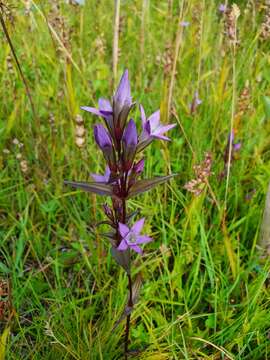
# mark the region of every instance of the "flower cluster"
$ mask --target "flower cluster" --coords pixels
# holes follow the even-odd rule
[[[149,236],[140,235],[145,219],[140,219],[132,226],[129,224],[134,216],[128,212],[126,201],[130,198],[151,189],[155,186],[165,182],[170,179],[173,175],[141,180],[139,178],[144,168],[144,159],[142,153],[144,149],[156,139],[168,141],[171,140],[164,134],[169,130],[173,128],[176,124],[163,125],[160,121],[160,114],[159,109],[147,118],[144,108],[140,105],[141,124],[142,128],[140,133],[138,133],[135,121],[129,117],[130,112],[135,104],[132,100],[129,80],[127,69],[123,74],[118,87],[111,101],[103,98],[99,99],[97,108],[93,107],[83,106],[82,109],[97,116],[104,121],[94,125],[94,134],[95,142],[102,152],[107,165],[105,171],[104,175],[92,174],[93,182],[87,183],[65,181],[74,187],[101,195],[110,196],[112,200],[112,205],[104,204],[103,209],[108,221],[105,222],[110,225],[112,229],[108,237],[112,246],[112,254],[118,263],[128,272],[129,270],[130,249],[142,255],[141,244],[147,243],[152,240]]]

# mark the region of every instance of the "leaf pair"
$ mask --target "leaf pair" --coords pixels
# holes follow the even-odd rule
[[[104,196],[118,197],[113,191],[113,185],[109,184],[97,182],[88,182],[90,183],[82,182],[64,181],[64,185],[69,185],[75,188],[83,190],[89,192]],[[173,177],[177,175],[175,174],[171,175],[163,176],[150,179],[138,180],[135,184],[131,186],[128,192],[127,199],[128,199],[145,192],[153,188],[158,185],[169,181]]]

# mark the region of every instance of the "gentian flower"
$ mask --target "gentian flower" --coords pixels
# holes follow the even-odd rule
[[[180,26],[185,27],[187,27],[191,24],[187,21],[181,21],[180,24]]]
[[[147,119],[145,113],[144,109],[142,105],[140,105],[140,110],[143,130],[140,136],[139,142],[138,151],[140,151],[150,144],[154,138],[160,139],[163,140],[170,141],[170,139],[162,134],[170,130],[176,126],[176,124],[162,125],[160,122],[160,112],[159,110],[155,112]]]
[[[110,178],[111,172],[109,167],[107,166],[106,166],[104,175],[95,174],[91,174],[91,176],[94,180],[94,181],[102,183],[108,183]]]
[[[118,87],[115,94],[113,98],[113,107],[114,125],[116,140],[120,141],[122,137],[123,131],[125,127],[128,115],[133,105],[132,102],[130,86],[128,75],[128,70],[125,70],[124,74],[123,74]]]
[[[109,134],[102,124],[98,124],[94,126],[94,133],[95,141],[102,151],[104,156],[107,161],[111,171],[115,171],[116,169],[116,165],[115,154],[111,138]]]
[[[138,139],[136,127],[135,123],[133,119],[131,119],[127,125],[122,138],[123,148],[124,170],[127,171],[132,167],[133,161],[136,153],[136,149],[138,141]]]
[[[124,128],[125,127],[129,112],[134,104],[132,102],[130,86],[128,75],[128,70],[125,70],[121,78],[120,82],[113,98],[113,105],[111,105],[110,101],[106,99],[100,98],[98,104],[98,108],[83,106],[81,109],[94,114],[103,118],[104,118],[107,127],[112,137],[112,138],[116,140],[116,147],[119,148],[119,143],[122,137]]]
[[[144,218],[143,218],[139,220],[130,228],[126,225],[121,223],[119,223],[119,231],[122,238],[122,239],[118,247],[119,252],[120,251],[124,251],[128,249],[129,248],[142,255],[143,252],[139,245],[152,241],[152,238],[149,237],[145,235],[140,235],[140,233],[143,227],[144,223]]]
[[[224,13],[226,10],[226,5],[224,4],[220,4],[218,9],[219,9],[220,12]]]
[[[234,151],[239,151],[241,148],[242,144],[240,142],[238,143],[234,143],[233,146]]]
[[[125,359],[128,355],[131,310],[135,304],[137,283],[133,283],[131,255],[128,248],[142,255],[141,244],[153,241],[150,237],[140,234],[144,224],[144,218],[137,221],[132,227],[128,225],[133,217],[137,215],[139,211],[129,212],[128,200],[170,180],[174,175],[161,176],[148,179],[139,179],[144,167],[144,158],[136,159],[137,153],[141,151],[155,139],[171,140],[163,134],[177,125],[175,124],[161,125],[160,120],[160,112],[156,111],[147,119],[143,107],[140,107],[142,124],[143,129],[139,139],[134,119],[128,119],[129,113],[133,105],[127,69],[123,74],[111,102],[103,97],[98,102],[98,108],[90,107],[82,107],[82,109],[102,118],[106,124],[98,124],[94,126],[94,137],[97,144],[104,156],[107,165],[104,175],[96,174],[91,174],[94,181],[89,182],[65,181],[66,185],[102,196],[109,196],[111,200],[111,207],[106,202],[102,208],[108,220],[98,223],[110,226],[110,231],[102,235],[108,238],[111,246],[111,253],[116,262],[127,272],[129,294],[127,306],[129,313],[125,311],[126,323],[125,346]],[[188,26],[188,22],[183,22],[181,26]]]
[[[137,163],[135,163],[133,167],[133,171],[137,174],[139,174],[143,171],[144,167],[144,159],[139,160]]]
[[[239,142],[240,143],[235,143],[234,140],[235,136],[234,134],[234,130],[231,130],[233,131],[229,133],[228,140],[228,148],[231,141],[232,143],[232,147],[233,151],[237,152],[238,151],[241,149],[242,144]]]
[[[195,112],[199,105],[201,105],[202,101],[199,97],[198,91],[196,90],[194,94],[194,96],[192,100],[192,103],[190,105],[190,110],[191,114],[195,113]]]
[[[107,116],[112,114],[112,108],[109,100],[102,98],[100,98],[98,102],[98,108],[90,107],[86,106],[82,106],[81,109],[99,116],[106,118]]]

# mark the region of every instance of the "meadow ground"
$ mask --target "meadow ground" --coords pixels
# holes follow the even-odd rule
[[[177,122],[178,126],[170,132],[171,143],[154,142],[147,152],[144,177],[174,173],[180,174],[174,180],[130,201],[130,209],[139,209],[146,218],[146,230],[155,240],[145,247],[145,257],[134,256],[133,276],[141,272],[143,279],[139,302],[132,313],[131,350],[141,349],[138,359],[160,360],[165,359],[270,359],[270,324],[268,274],[269,264],[260,258],[257,248],[266,192],[270,175],[269,160],[270,111],[266,96],[270,94],[269,44],[270,6],[266,1],[236,1],[238,7],[227,4],[226,12],[215,0],[122,0],[120,4],[118,43],[113,40],[115,27],[114,4],[112,0],[86,0],[85,5],[79,6],[51,0],[13,0],[10,14],[2,5],[3,17],[31,95],[34,111],[30,104],[23,81],[3,31],[0,36],[0,99],[0,220],[1,328],[0,359],[123,359],[124,321],[114,328],[125,306],[127,282],[125,274],[110,256],[108,241],[101,235],[105,228],[92,229],[91,224],[103,219],[102,198],[65,187],[62,180],[90,180],[90,172],[103,172],[104,162],[93,141],[92,126],[98,119],[80,110],[81,105],[95,106],[100,96],[110,97],[123,70],[129,68],[133,97],[143,104],[148,115],[160,107],[163,122]],[[197,196],[183,187],[187,182],[195,178],[194,165],[203,162],[206,152],[212,152],[212,173],[200,186],[201,194]],[[86,133],[76,137],[76,120],[81,121],[77,114],[83,117]],[[228,156],[228,136],[233,129],[235,137]],[[139,129],[140,121],[138,109],[133,109],[133,115]],[[197,91],[202,104],[194,97]]]

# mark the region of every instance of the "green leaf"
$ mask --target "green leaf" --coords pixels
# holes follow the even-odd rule
[[[6,327],[0,337],[0,360],[4,360],[5,359],[6,351],[6,346],[8,338],[10,334],[10,327]]]
[[[5,273],[6,274],[10,273],[11,270],[2,262],[0,262],[0,273]]]
[[[205,326],[208,328],[213,329],[215,328],[215,314],[210,314],[205,322]]]
[[[269,119],[270,119],[270,97],[266,96],[263,96],[264,109],[266,118]]]
[[[130,198],[135,196],[139,194],[147,191],[150,190],[158,185],[159,185],[168,181],[172,178],[178,174],[173,174],[166,176],[158,177],[151,179],[140,180],[133,185],[130,190],[127,198]]]

